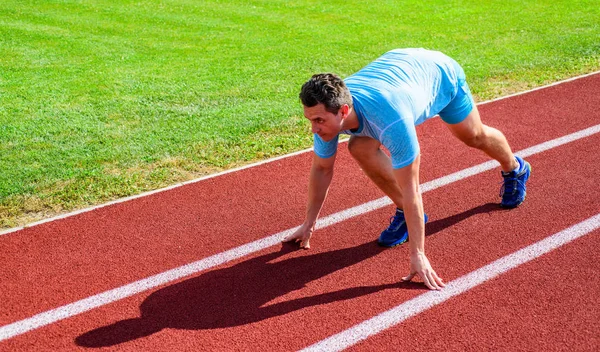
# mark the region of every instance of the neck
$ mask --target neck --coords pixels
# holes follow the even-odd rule
[[[342,129],[345,130],[357,129],[360,125],[358,119],[358,118],[354,110],[355,109],[351,109],[347,117],[343,120],[342,125]]]

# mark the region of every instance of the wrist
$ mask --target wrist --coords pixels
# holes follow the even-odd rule
[[[414,251],[410,251],[410,255],[411,257],[416,256],[423,256],[425,255],[424,250],[418,250]]]
[[[414,256],[418,256],[425,255],[425,253],[424,248],[420,247],[412,248],[412,246],[409,250],[409,253],[411,257]]]
[[[304,224],[303,224],[305,228],[312,230],[314,230],[314,228],[316,224],[316,220],[307,220],[309,219],[305,220]]]

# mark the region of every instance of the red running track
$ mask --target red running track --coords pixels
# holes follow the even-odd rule
[[[407,245],[384,251],[373,242],[393,211],[391,205],[316,231],[310,251],[294,251],[291,245],[278,245],[135,295],[0,341],[0,350],[73,350],[105,346],[111,350],[296,350],[309,346],[426,292],[420,283],[398,283],[407,270]],[[42,313],[297,226],[303,220],[310,153],[305,153],[0,236],[0,251],[2,280],[0,325],[5,326]],[[376,335],[351,348],[359,350],[423,350],[437,347],[446,350],[597,350],[600,345],[598,260],[596,254],[600,241],[598,230]],[[426,249],[435,269],[447,282],[600,213],[600,189],[596,181],[600,173],[599,133],[526,158],[533,166],[527,201],[522,207],[507,212],[498,208],[499,170],[488,171],[423,194],[428,216]],[[600,74],[594,75],[479,106],[484,122],[505,132],[515,151],[600,124]],[[419,126],[422,155],[422,183],[489,160],[454,140],[438,120]],[[321,217],[382,197],[350,159],[346,151],[341,148],[331,191]]]

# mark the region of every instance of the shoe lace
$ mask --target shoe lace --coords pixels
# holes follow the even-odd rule
[[[404,217],[402,213],[397,213],[397,214],[391,217],[390,216],[389,222],[390,220],[390,224],[388,228],[390,230],[395,230],[399,228],[404,222]]]
[[[523,182],[515,175],[516,176],[504,176],[504,180],[500,183],[502,183],[499,196],[502,197],[505,195],[511,195],[515,194],[517,190],[519,185],[521,185],[521,188],[525,186]]]

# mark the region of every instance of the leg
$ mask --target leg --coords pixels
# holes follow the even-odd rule
[[[473,105],[473,109],[463,121],[456,124],[446,124],[453,135],[469,146],[481,150],[501,164],[501,167],[504,172],[510,172],[519,166],[504,135],[497,129],[482,124],[477,106]]]
[[[390,158],[380,149],[381,143],[374,139],[367,137],[363,137],[351,136],[348,144],[348,148],[352,156],[358,163],[368,177],[392,200],[399,209],[402,209],[402,195],[394,177],[393,170]]]
[[[531,172],[531,166],[523,159],[514,155],[504,135],[498,130],[482,124],[477,107],[474,102],[466,81],[462,81],[459,77],[459,85],[456,97],[440,112],[440,116],[446,123],[453,135],[468,145],[481,150],[500,163],[502,169],[503,185],[500,192],[502,199],[500,206],[507,208],[515,208],[524,201],[526,194],[526,184]],[[459,76],[462,72],[460,68]]]
[[[507,208],[513,208],[518,206],[524,201],[526,194],[526,183],[530,175],[531,169],[530,165],[521,158],[517,160],[512,152],[504,135],[499,131],[481,123],[480,117],[476,105],[464,120],[456,124],[448,124],[449,128],[454,135],[466,144],[470,146],[481,150],[500,163],[503,171],[504,183],[501,190],[501,206]]]

